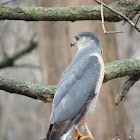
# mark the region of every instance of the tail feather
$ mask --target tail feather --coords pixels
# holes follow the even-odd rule
[[[92,100],[95,96],[96,94],[93,92],[88,98],[87,102],[85,104],[78,113],[72,120],[67,120],[55,123],[50,125],[49,130],[47,136],[47,140],[61,140],[61,137],[68,132],[71,127],[75,124],[77,125],[85,115],[89,108]]]
[[[71,120],[66,120],[64,121],[63,121],[56,123],[50,125],[49,130],[47,136],[47,140],[61,140],[61,137],[65,134],[66,134],[73,124]]]
[[[45,140],[49,140],[49,139],[53,125],[54,124],[50,124],[49,131],[48,129],[47,139]]]

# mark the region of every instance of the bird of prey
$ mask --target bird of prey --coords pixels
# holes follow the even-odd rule
[[[104,65],[102,57],[102,49],[100,45],[99,41],[97,37],[94,33],[88,32],[82,32],[77,35],[74,38],[71,43],[71,46],[76,46],[78,47],[78,51],[75,57],[71,63],[64,72],[59,81],[57,87],[53,102],[52,109],[52,111],[50,119],[50,125],[49,129],[46,140],[66,140],[68,135],[69,135],[74,126],[76,126],[84,117],[91,105],[95,107],[96,102],[104,76]],[[83,140],[86,138],[93,138],[90,132],[85,136],[81,135],[77,128],[76,129],[77,135],[75,139],[76,140],[81,139],[79,140]],[[85,123],[85,127],[88,129],[86,125]]]

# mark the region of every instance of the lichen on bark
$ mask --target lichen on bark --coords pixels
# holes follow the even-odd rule
[[[54,93],[55,95],[56,86],[54,85],[49,85],[43,86],[39,84],[28,82],[24,82],[16,80],[10,79],[8,79],[4,77],[0,76],[0,89],[6,91],[10,93],[13,93],[22,95],[27,96],[31,98],[38,99],[45,102],[49,102],[49,103],[53,101]],[[115,78],[126,76],[134,75],[135,74],[140,75],[140,57],[137,57],[137,58],[122,60],[120,60],[105,64],[105,69],[108,73],[104,78],[104,83]]]
[[[55,7],[24,7],[5,5],[0,5],[0,20],[16,20],[35,21],[68,21],[87,20],[101,20],[101,18],[100,5],[94,5],[82,6],[78,6],[60,7],[61,8]],[[113,9],[115,9],[126,16],[131,19],[140,11],[140,4],[133,0],[129,0],[122,3],[119,1],[116,2],[110,5]],[[122,19],[117,15],[105,8],[104,9],[104,16],[106,21],[115,22],[121,21]]]

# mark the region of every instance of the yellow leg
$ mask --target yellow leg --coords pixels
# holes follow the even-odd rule
[[[93,137],[85,122],[84,121],[84,125],[87,132],[87,135],[85,136],[83,136],[79,139],[81,140],[85,140],[83,139],[89,138],[93,139]]]
[[[75,129],[76,133],[76,138],[73,140],[78,140],[79,137],[83,137],[83,136],[76,127]]]
[[[80,139],[81,140],[85,140],[83,139],[89,138],[93,139],[93,137],[85,122],[83,124],[86,130],[87,134],[86,136],[82,135],[77,128],[75,129],[76,133],[76,138],[73,140],[78,140],[79,137]]]

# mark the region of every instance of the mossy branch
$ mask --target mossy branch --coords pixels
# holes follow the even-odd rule
[[[34,84],[30,82],[23,82],[15,80],[9,79],[2,77],[0,77],[0,89],[6,91],[10,93],[14,93],[26,96],[34,99],[38,99],[45,102],[49,102],[49,103],[53,101],[53,97],[56,89],[56,86],[43,86],[38,84]],[[134,82],[138,80],[135,76],[135,78],[132,77],[135,75],[137,75],[137,77],[140,77],[140,57],[139,57],[132,59],[120,60],[109,63],[108,62],[105,66],[105,70],[109,73],[104,77],[104,83],[115,78],[121,77],[129,75],[131,77],[128,81],[133,80],[131,86],[135,83]],[[86,131],[84,127],[83,130],[80,130],[81,133]],[[115,140],[117,140],[117,138],[112,139]],[[93,139],[88,139],[91,140]]]
[[[105,70],[109,73],[104,77],[104,81],[103,81],[104,83],[108,81],[119,77],[123,77],[128,75],[129,77],[129,75],[138,74],[140,75],[140,56],[132,59],[119,60],[115,61],[105,64]]]
[[[80,6],[73,6],[57,8],[55,7],[23,7],[4,5],[0,5],[0,20],[16,20],[35,21],[68,21],[87,20],[101,20],[101,18],[100,5]],[[118,11],[126,16],[130,19],[132,19],[140,10],[140,5],[134,0],[129,0],[122,3],[119,1],[115,3],[110,5],[110,7]],[[121,17],[115,14],[109,10],[105,8],[104,9],[104,17],[106,21],[115,22],[121,21],[122,19]]]
[[[0,77],[0,90],[3,90],[8,92],[12,94],[13,93],[26,96],[34,99],[38,99],[43,101],[45,102],[49,102],[49,103],[53,101],[53,97],[55,92],[56,86],[44,86],[37,84],[36,84],[29,82],[25,82],[24,80],[24,82],[16,80],[5,78],[1,76]]]
[[[127,93],[129,90],[135,83],[137,81],[140,79],[140,74],[136,75],[138,74],[136,74],[129,76],[129,78],[124,82],[123,86],[118,93],[115,99],[115,104],[118,105],[127,94]]]
[[[23,82],[16,80],[8,79],[0,76],[0,90],[2,90],[6,91],[10,93],[13,93],[22,95],[27,96],[34,99],[38,99],[43,101],[46,102],[52,102],[53,98],[56,88],[56,86],[43,86],[38,84],[34,84],[30,82]],[[109,63],[108,62],[105,66],[105,71],[106,69],[108,73],[104,78],[104,83],[108,81],[116,78],[125,76],[129,75],[133,75],[135,74],[140,75],[140,57],[139,57],[132,59],[120,60]]]

